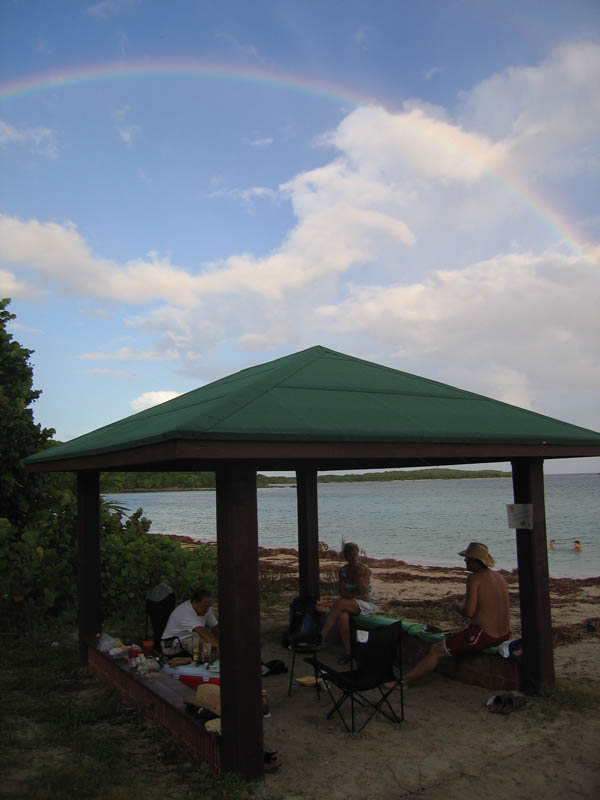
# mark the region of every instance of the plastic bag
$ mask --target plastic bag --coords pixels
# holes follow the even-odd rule
[[[97,649],[101,652],[107,652],[114,648],[119,646],[122,644],[120,640],[116,639],[109,635],[104,633],[97,637]]]

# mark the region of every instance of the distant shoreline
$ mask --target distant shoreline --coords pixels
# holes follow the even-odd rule
[[[417,470],[380,472],[335,475],[326,473],[317,477],[317,483],[352,483],[450,480],[512,478],[512,473],[498,470],[463,470],[439,468]],[[148,487],[117,489],[101,489],[102,494],[121,494],[163,492],[182,492],[215,491],[216,487],[212,486],[195,487],[164,486],[166,487]],[[289,476],[276,477],[264,476],[259,474],[262,479],[257,482],[257,488],[279,488],[283,487],[294,488],[296,484],[296,478]]]

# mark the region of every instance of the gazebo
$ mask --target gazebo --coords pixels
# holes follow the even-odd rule
[[[511,461],[515,504],[526,507],[528,521],[516,533],[522,630],[527,671],[536,690],[554,683],[544,499],[543,460],[600,455],[600,434],[473,393],[317,346],[235,373],[179,397],[27,458],[31,471],[77,471],[79,522],[79,634],[84,659],[101,627],[99,480],[100,471],[216,471],[218,598],[222,642],[221,651],[222,724],[221,767],[253,780],[263,773],[258,568],[257,471],[292,471],[296,473],[298,519],[299,593],[319,595],[317,474],[319,470],[400,468]]]

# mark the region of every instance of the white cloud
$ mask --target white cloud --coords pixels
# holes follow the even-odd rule
[[[132,9],[139,4],[140,0],[100,0],[100,2],[90,6],[85,9],[86,13],[98,19],[104,20]]]
[[[600,115],[597,110],[600,45],[561,47],[537,68],[511,69],[484,82],[462,97],[458,115],[413,99],[395,114],[380,107],[358,108],[322,139],[330,146],[320,167],[290,177],[277,191],[264,187],[215,191],[212,196],[226,196],[249,203],[257,199],[288,200],[296,221],[278,247],[267,254],[235,253],[217,263],[177,265],[155,253],[120,263],[94,253],[73,224],[0,217],[0,251],[7,279],[92,299],[127,304],[129,329],[154,339],[151,345],[84,354],[83,359],[141,360],[172,359],[193,371],[203,355],[236,346],[255,353],[273,346],[300,347],[320,342],[343,350],[396,357],[398,366],[550,413],[556,392],[574,386],[590,408],[598,406],[600,249],[569,254],[544,216],[549,212],[511,190],[510,176],[535,176],[537,193],[544,194],[544,179],[573,181],[579,172],[594,168],[599,159]],[[576,184],[564,183],[565,196],[577,190]],[[122,108],[119,123],[128,118],[129,108]],[[565,169],[555,165],[564,154]]]
[[[18,279],[14,273],[8,270],[0,268],[0,296],[16,299],[22,299],[35,300],[44,294],[44,290],[38,286],[21,279]]]
[[[58,158],[59,152],[55,132],[50,129],[45,127],[40,127],[19,129],[0,119],[0,147],[5,147],[11,145],[25,146],[31,151],[37,154],[53,159]]]
[[[268,199],[275,200],[279,197],[278,192],[267,187],[257,186],[244,189],[235,188],[231,189],[217,189],[210,192],[208,196],[215,198],[224,197],[242,201],[246,203],[255,199]]]
[[[34,44],[34,49],[36,53],[44,55],[53,55],[55,51],[54,47],[48,43],[48,41],[42,36],[40,36],[35,39]]]
[[[372,29],[366,26],[362,26],[356,30],[353,36],[353,39],[355,43],[361,50],[366,51],[369,49],[370,43],[372,39],[373,35]]]
[[[141,127],[136,124],[131,124],[133,125],[118,126],[118,133],[122,141],[127,145],[131,145],[136,137],[141,133]]]
[[[255,139],[251,141],[251,145],[255,147],[265,147],[274,143],[274,139],[270,137],[265,138],[261,138]]]
[[[144,410],[165,402],[179,396],[182,393],[166,390],[159,390],[146,392],[130,401],[130,406],[136,411],[142,411]]]
[[[426,79],[424,80],[429,80],[432,78],[436,75],[441,73],[442,69],[438,66],[434,66],[424,72],[422,76]]]
[[[554,176],[566,176],[587,169],[597,170],[600,165],[597,142],[600,119],[600,46],[593,42],[568,43],[556,48],[538,67],[512,68],[491,77],[463,95],[459,118],[463,125],[475,128],[487,135],[504,141],[508,155],[521,175],[548,174]]]
[[[442,182],[471,183],[496,166],[504,151],[504,145],[479,134],[464,130],[459,126],[430,116],[422,109],[413,107],[401,113],[393,114],[380,107],[367,107],[358,109],[346,117],[329,138],[329,143],[340,149],[350,164],[368,170],[368,174],[388,181],[402,179],[406,172]]]
[[[244,350],[251,351],[262,351],[269,348],[270,344],[269,337],[263,334],[246,333],[239,338],[239,344]]]
[[[174,360],[177,355],[173,352],[169,353],[155,349],[151,349],[141,350],[129,347],[122,347],[115,351],[109,352],[82,353],[77,358],[85,360],[137,361],[155,361]]]
[[[124,106],[114,111],[113,116],[117,123],[117,133],[122,141],[130,147],[134,140],[140,135],[142,130],[140,125],[128,121],[130,110],[130,106]]]
[[[459,270],[434,272],[426,281],[404,285],[355,287],[347,299],[336,305],[324,305],[316,310],[315,317],[336,332],[346,334],[360,333],[394,350],[405,364],[425,358],[443,372],[445,364],[468,364],[470,388],[519,405],[545,407],[544,393],[554,386],[577,386],[579,391],[600,391],[600,314],[600,278],[597,267],[584,258],[550,251],[536,256],[519,254],[502,256]]]
[[[11,330],[21,332],[40,334],[44,332],[41,328],[33,328],[22,324],[15,320],[9,322],[8,326]]]
[[[240,57],[258,59],[260,56],[259,48],[254,44],[241,42],[238,38],[231,34],[226,32],[216,33],[216,39],[227,45],[232,53]]]

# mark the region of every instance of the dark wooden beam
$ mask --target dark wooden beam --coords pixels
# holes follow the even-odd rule
[[[311,466],[296,469],[297,493],[298,537],[299,569],[299,590],[301,595],[310,595],[319,599],[320,595],[319,584],[319,555],[318,522],[317,469]]]
[[[529,693],[539,693],[545,688],[552,688],[555,680],[553,654],[550,597],[546,533],[543,466],[541,458],[512,461],[514,499],[515,503],[532,505],[532,529],[517,529],[516,534],[522,636],[523,640],[523,666],[524,688]]]
[[[217,472],[217,546],[219,615],[221,650],[221,712],[222,724],[221,765],[223,770],[235,772],[247,780],[254,780],[263,776],[264,768],[261,684],[260,619],[258,573],[258,539],[256,469],[233,462]]]
[[[95,471],[78,472],[77,479],[78,521],[78,580],[79,602],[79,635],[80,655],[82,663],[87,663],[87,652],[88,644],[93,645],[96,635],[101,632],[102,617],[101,612],[100,563],[100,515],[99,492],[99,473]]]
[[[135,471],[139,469],[156,471],[189,470],[215,470],[230,460],[246,461],[258,470],[275,469],[294,470],[300,461],[318,465],[319,469],[347,469],[388,467],[450,465],[454,463],[492,463],[507,462],[517,458],[558,458],[600,456],[600,445],[556,445],[537,442],[492,442],[488,443],[328,441],[314,442],[290,441],[265,441],[185,440],[181,439],[149,444],[141,442],[134,446],[125,445],[122,450],[76,456],[61,456],[58,446],[56,457],[47,450],[48,458],[27,465],[31,471],[77,471],[86,469]]]

